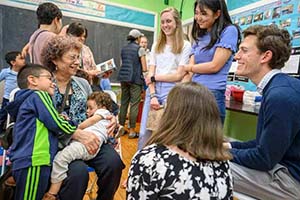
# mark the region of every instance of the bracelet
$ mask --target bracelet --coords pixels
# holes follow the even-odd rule
[[[190,72],[194,73],[193,72],[193,64],[190,69]]]
[[[153,97],[157,97],[158,96],[154,93],[151,93],[150,95],[150,99],[155,98]]]

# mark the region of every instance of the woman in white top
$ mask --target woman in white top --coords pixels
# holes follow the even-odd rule
[[[146,78],[146,84],[149,86],[146,92],[146,96],[143,109],[140,131],[138,149],[142,148],[151,134],[151,131],[146,129],[148,114],[150,109],[159,109],[161,105],[163,105],[170,90],[175,86],[176,82],[180,82],[185,74],[183,66],[188,63],[191,46],[188,41],[184,41],[184,37],[179,12],[173,7],[164,9],[161,13],[161,27],[160,34],[156,43],[153,44],[151,51],[149,72]]]

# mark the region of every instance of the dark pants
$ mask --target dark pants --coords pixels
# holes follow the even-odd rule
[[[97,200],[114,200],[114,195],[117,190],[119,185],[122,172],[125,166],[117,153],[110,144],[103,144],[100,151],[97,156],[93,159],[86,162],[89,166],[94,168],[96,173],[98,177],[97,186],[98,184],[98,193]],[[86,190],[89,178],[88,174],[87,165],[82,161],[73,161],[69,167],[68,176],[64,181],[59,195],[61,200],[70,200],[68,199],[77,200],[82,200]]]
[[[5,130],[6,126],[7,114],[8,114],[6,110],[4,109],[5,107],[9,102],[9,100],[5,98],[3,98],[2,103],[1,109],[0,112],[0,131],[1,131]]]
[[[15,199],[16,200],[31,200],[38,199],[36,200],[42,199],[42,198],[47,191],[48,189],[50,176],[51,168],[50,166],[37,166],[33,167],[25,168],[17,170],[13,170],[13,176],[16,182]]]
[[[144,87],[142,85],[132,84],[134,83],[121,82],[121,103],[119,117],[119,123],[124,126],[125,124],[128,108],[129,102],[130,104],[130,109],[129,122],[130,128],[135,128],[136,126],[136,122],[138,114],[139,104],[141,100],[142,87]]]

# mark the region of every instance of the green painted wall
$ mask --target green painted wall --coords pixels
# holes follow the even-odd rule
[[[171,6],[175,7],[179,11],[180,11],[181,1],[183,0],[169,0],[169,5],[165,5],[163,0],[111,0],[107,2],[111,2],[129,6],[143,9],[158,13],[157,24],[159,25],[160,20],[159,13],[165,8]],[[182,20],[185,20],[190,18],[193,17],[193,8],[194,0],[184,0],[183,6],[182,9]],[[158,29],[159,31],[159,27],[158,25]]]
[[[193,17],[193,9],[195,0],[185,0],[183,1],[182,10],[182,19],[183,21],[189,19]],[[170,0],[170,5],[174,7],[180,11],[181,4],[182,0]]]
[[[164,5],[164,0],[111,0],[106,2],[111,2],[126,5],[133,7],[141,8],[147,10],[158,13],[158,12],[168,6]]]

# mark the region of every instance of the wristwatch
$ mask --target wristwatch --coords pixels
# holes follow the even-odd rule
[[[155,76],[151,76],[150,80],[151,80],[152,83],[156,82]]]

